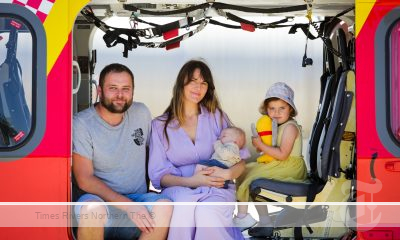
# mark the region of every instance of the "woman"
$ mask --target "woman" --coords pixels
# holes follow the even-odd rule
[[[152,133],[150,144],[149,175],[153,185],[158,189],[163,189],[162,193],[168,196],[175,202],[235,202],[235,186],[230,183],[228,189],[223,188],[225,181],[238,178],[245,168],[245,164],[243,160],[228,169],[224,169],[217,167],[210,167],[194,174],[195,165],[201,160],[209,159],[213,152],[213,144],[217,139],[222,129],[226,128],[230,123],[227,117],[222,111],[215,93],[215,88],[211,72],[208,66],[200,61],[193,60],[186,63],[179,72],[173,91],[173,96],[170,104],[163,115],[153,120],[152,125]],[[243,239],[240,229],[232,227],[232,217],[235,205],[195,205],[175,206],[168,239]],[[242,159],[249,156],[248,150],[244,149],[241,153]]]

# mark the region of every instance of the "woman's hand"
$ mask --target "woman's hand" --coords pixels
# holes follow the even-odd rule
[[[196,173],[191,177],[192,187],[207,186],[220,188],[224,186],[225,179],[219,176],[213,176],[213,174],[215,170],[212,168],[206,168]]]

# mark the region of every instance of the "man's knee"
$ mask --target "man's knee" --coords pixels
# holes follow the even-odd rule
[[[160,199],[155,202],[164,202],[165,204],[166,205],[162,204],[164,205],[160,205],[158,206],[162,206],[162,211],[168,212],[172,213],[173,209],[173,205],[171,200],[167,199]]]
[[[165,203],[165,204],[153,206],[152,212],[156,215],[154,217],[160,216],[163,219],[168,219],[168,221],[171,217],[173,212],[173,205],[170,199],[160,199],[155,202],[158,202]]]
[[[80,226],[82,222],[86,223],[90,223],[95,224],[91,227],[102,227],[106,224],[108,217],[108,215],[106,207],[101,203],[94,202],[87,205],[83,205],[80,210],[80,214],[79,218]]]

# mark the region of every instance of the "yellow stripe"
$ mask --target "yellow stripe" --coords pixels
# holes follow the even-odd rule
[[[64,47],[67,41],[77,15],[82,8],[90,1],[88,0],[56,0],[51,10],[44,23],[44,27],[46,32],[47,38],[47,74],[50,72],[59,55]]]
[[[356,13],[356,30],[355,34],[357,38],[358,34],[363,26],[371,10],[375,4],[376,0],[370,0],[367,2],[365,2],[365,0],[361,1],[356,1],[356,7],[355,5]]]

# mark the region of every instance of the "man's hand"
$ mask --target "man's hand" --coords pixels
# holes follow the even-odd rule
[[[155,222],[152,216],[148,211],[146,207],[141,205],[131,205],[127,206],[126,211],[128,216],[131,220],[141,231],[145,233],[149,233],[154,232]]]

